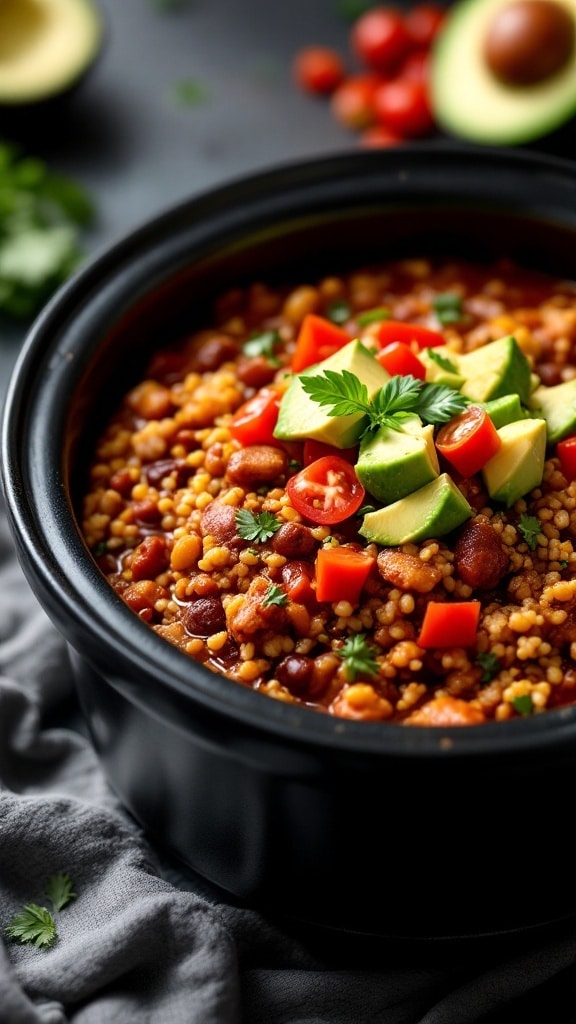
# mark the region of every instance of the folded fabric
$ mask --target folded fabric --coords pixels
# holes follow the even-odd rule
[[[88,740],[71,723],[76,708],[72,675],[64,642],[36,602],[18,566],[0,505],[0,956],[0,1024],[360,1024],[471,1024],[475,1021],[574,1024],[576,1001],[576,925],[568,923],[546,935],[511,943],[504,949],[447,951],[445,956],[397,956],[380,944],[320,936],[269,920],[264,913],[227,901],[151,845],[111,791]],[[48,907],[58,936],[48,949],[13,940],[6,931],[16,915],[29,903]],[[76,896],[59,911],[52,907],[45,891],[51,876],[68,873]]]

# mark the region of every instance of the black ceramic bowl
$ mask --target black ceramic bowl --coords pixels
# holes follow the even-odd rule
[[[156,218],[92,262],[49,304],[29,334],[9,387],[3,424],[2,461],[8,512],[21,563],[37,596],[69,643],[82,708],[96,749],[119,797],[154,839],[215,886],[271,914],[360,935],[413,939],[518,933],[568,918],[576,912],[576,886],[569,884],[567,864],[574,855],[573,806],[576,775],[576,706],[529,719],[464,728],[405,728],[399,725],[345,721],[266,698],[204,669],[155,635],[111,590],[82,543],[75,511],[91,446],[118,396],[136,379],[159,335],[167,336],[182,318],[200,324],[207,298],[229,286],[258,278],[301,280],[373,259],[444,252],[479,259],[504,255],[565,277],[576,278],[576,175],[570,164],[525,154],[423,146],[386,152],[354,153],[274,169],[201,195]]]

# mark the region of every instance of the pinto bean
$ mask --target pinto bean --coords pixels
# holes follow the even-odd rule
[[[255,487],[273,480],[287,471],[288,457],[286,452],[279,448],[268,445],[252,445],[235,452],[230,456],[226,472],[228,479],[233,483],[243,487]]]
[[[272,546],[277,553],[289,559],[302,559],[312,555],[318,545],[309,528],[303,524],[292,522],[283,524],[273,537]]]
[[[203,536],[212,535],[219,544],[226,544],[233,540],[237,537],[236,510],[233,506],[216,501],[212,501],[207,505],[202,514],[201,521],[201,531]]]
[[[449,726],[464,726],[481,724],[486,721],[485,713],[463,700],[446,695],[435,698],[414,711],[405,719],[404,724],[409,725],[432,726],[444,727]]]
[[[478,516],[465,524],[458,538],[454,551],[456,567],[459,577],[468,585],[476,589],[492,589],[496,587],[508,569],[508,557],[499,538],[487,517]]]
[[[148,535],[135,549],[132,557],[131,566],[132,577],[135,582],[146,579],[153,579],[168,568],[169,560],[168,550],[165,539],[158,535]]]
[[[429,593],[440,581],[443,575],[438,568],[423,561],[416,556],[393,548],[380,550],[377,559],[378,570],[384,580],[401,589],[415,591],[419,593]]]
[[[202,637],[208,637],[225,629],[226,623],[225,613],[219,596],[200,597],[193,600],[185,606],[182,615],[182,621],[187,633],[193,636]]]

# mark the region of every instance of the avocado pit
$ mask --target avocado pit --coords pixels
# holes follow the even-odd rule
[[[546,80],[564,68],[573,54],[576,33],[574,19],[566,7],[555,0],[513,0],[498,11],[490,23],[484,42],[484,58],[491,72],[499,81],[512,86],[532,85]]]

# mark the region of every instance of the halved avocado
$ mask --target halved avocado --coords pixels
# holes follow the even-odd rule
[[[35,104],[67,92],[78,83],[94,62],[101,49],[103,41],[103,20],[95,5],[88,0],[0,0],[0,106],[21,107]]]
[[[510,4],[510,0],[460,0],[449,12],[433,48],[431,64],[431,86],[433,106],[438,125],[448,133],[475,142],[493,145],[520,145],[552,133],[576,113],[576,46],[558,70],[538,82],[509,84],[495,74],[486,58],[485,48],[487,36],[501,10]],[[576,22],[576,0],[555,0],[565,8],[572,20]]]

